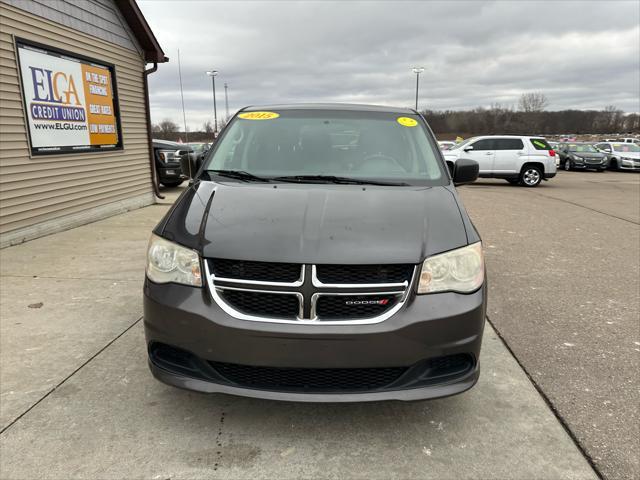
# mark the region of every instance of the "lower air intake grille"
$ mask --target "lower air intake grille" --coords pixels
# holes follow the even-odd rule
[[[375,368],[336,368],[322,369],[258,367],[216,362],[210,362],[211,366],[222,376],[233,383],[246,388],[266,389],[280,391],[323,392],[334,392],[367,391],[381,389],[397,380],[407,369],[403,367]]]
[[[299,313],[299,305],[298,296],[291,294],[280,294],[239,290],[219,289],[218,291],[223,300],[238,311],[246,314],[272,318],[276,318],[295,319]]]

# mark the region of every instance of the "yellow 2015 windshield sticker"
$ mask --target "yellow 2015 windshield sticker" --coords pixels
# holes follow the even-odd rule
[[[278,113],[273,112],[259,111],[253,112],[247,112],[239,114],[239,118],[250,120],[269,120],[277,118],[280,116]]]
[[[408,117],[399,117],[398,116],[397,121],[400,125],[407,127],[413,127],[417,125],[418,123],[415,119]]]

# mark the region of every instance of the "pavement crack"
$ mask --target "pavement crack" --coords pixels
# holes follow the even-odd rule
[[[629,223],[636,225],[640,225],[640,222],[638,222],[621,217],[589,207],[572,201],[553,196],[531,191],[528,192],[531,194],[536,195],[540,197],[551,199],[566,203],[589,210],[590,211],[597,213]]]
[[[0,435],[1,435],[37,406],[71,378],[120,338],[141,321],[143,317],[140,317],[103,347],[99,350],[67,376],[47,392],[40,398],[6,426],[0,430]]]
[[[90,277],[65,277],[57,276],[35,275],[23,275],[5,274],[1,274],[0,278],[23,278],[44,279],[67,280],[75,280],[98,281],[128,282],[138,282],[141,280],[126,279],[106,278],[102,277],[98,278]]]
[[[571,439],[578,450],[589,464],[600,480],[604,480],[604,477],[592,458],[580,442],[574,433],[541,387],[528,371],[518,358],[498,329],[496,325],[490,319],[489,315],[486,315],[486,320],[492,327],[498,337],[504,346],[525,374],[538,393],[552,412],[564,430]]]
[[[218,431],[216,437],[216,454],[214,466],[214,471],[217,471],[222,463],[222,440],[224,424],[225,417],[226,413],[222,411],[220,416],[219,425]]]

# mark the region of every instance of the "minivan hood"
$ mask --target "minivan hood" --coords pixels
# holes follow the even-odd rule
[[[223,258],[273,262],[349,264],[420,263],[426,256],[467,245],[467,235],[455,195],[446,187],[396,187],[313,184],[264,184],[199,182],[184,193],[164,223],[162,235],[169,239],[198,250],[207,258]]]

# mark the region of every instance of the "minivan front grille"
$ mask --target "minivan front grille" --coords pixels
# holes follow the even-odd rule
[[[213,273],[216,277],[252,281],[291,283],[300,279],[301,275],[301,265],[293,263],[281,263],[246,261],[219,259],[209,259],[209,264]]]
[[[319,281],[325,284],[365,284],[388,283],[401,283],[410,281],[414,266],[409,264],[391,264],[389,265],[316,265],[316,275]]]
[[[205,263],[206,276],[209,288],[216,303],[231,316],[243,320],[294,323],[300,322],[329,324],[362,323],[376,323],[387,319],[400,309],[406,300],[413,281],[415,266],[402,264],[386,265],[316,265],[260,262],[220,259],[208,259]]]

